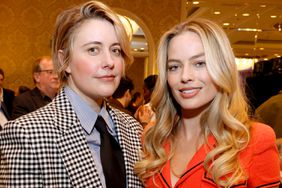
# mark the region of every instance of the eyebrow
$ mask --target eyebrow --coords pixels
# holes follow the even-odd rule
[[[202,53],[200,53],[191,57],[190,59],[189,57],[189,60],[193,60],[203,56],[205,55],[203,51]],[[169,59],[168,58],[167,63],[172,62],[182,62],[178,59]]]
[[[82,46],[87,46],[92,44],[101,45],[102,45],[102,42],[96,41],[92,41],[87,43],[86,43]],[[111,44],[111,48],[113,46],[121,46],[119,42],[118,42]]]

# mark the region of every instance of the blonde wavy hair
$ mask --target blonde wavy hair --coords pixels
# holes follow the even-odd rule
[[[208,134],[212,134],[215,137],[216,145],[206,157],[204,163],[204,167],[218,186],[230,187],[239,181],[247,179],[247,175],[240,163],[238,157],[241,151],[248,145],[250,137],[249,128],[250,127],[249,110],[245,95],[240,82],[234,56],[228,39],[223,29],[213,22],[205,19],[191,19],[175,26],[163,35],[160,42],[158,50],[158,59],[157,59],[159,74],[156,86],[152,96],[152,104],[157,116],[156,125],[151,127],[144,135],[144,147],[142,155],[142,160],[135,164],[135,172],[144,182],[149,178],[159,172],[166,162],[170,159],[173,154],[173,142],[178,124],[181,117],[181,111],[180,107],[174,100],[167,82],[167,63],[168,47],[172,38],[184,32],[188,31],[196,33],[201,39],[205,54],[207,69],[213,81],[219,89],[214,99],[207,110],[201,118],[201,125],[203,134],[207,143]],[[171,149],[168,155],[163,146],[166,141],[171,142]]]
[[[80,28],[82,24],[91,19],[103,19],[111,23],[114,27],[117,37],[118,41],[120,44],[125,65],[123,72],[125,72],[125,68],[129,66],[133,61],[133,57],[131,53],[131,50],[129,38],[125,30],[123,25],[118,16],[112,9],[103,3],[98,1],[90,1],[81,5],[70,8],[61,12],[57,17],[54,31],[53,35],[52,46],[52,52],[53,62],[56,69],[63,84],[65,84],[68,78],[68,75],[65,70],[72,58],[72,52],[74,40],[78,29]],[[60,61],[59,52],[60,50],[63,51],[64,59]]]

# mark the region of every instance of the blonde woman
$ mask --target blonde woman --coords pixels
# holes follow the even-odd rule
[[[163,35],[159,47],[158,57],[159,77],[152,98],[152,105],[156,112],[156,125],[150,127],[144,134],[144,146],[142,160],[136,164],[135,171],[143,181],[146,187],[175,187],[179,188],[196,187],[253,187],[279,187],[279,161],[277,148],[275,144],[275,134],[269,126],[256,122],[251,121],[248,115],[248,106],[239,82],[234,56],[227,37],[223,30],[213,22],[203,19],[186,20]]]

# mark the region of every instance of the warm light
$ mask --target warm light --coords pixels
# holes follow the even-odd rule
[[[269,17],[273,18],[277,18],[277,16],[276,15],[272,15]]]
[[[199,3],[199,1],[193,1],[193,2],[194,5],[198,5]]]
[[[267,6],[263,4],[264,5],[260,5],[260,7],[265,8]]]
[[[225,26],[229,26],[230,24],[231,23],[226,23],[228,22],[222,24]]]
[[[214,14],[216,15],[220,15],[222,13],[219,11],[215,11]]]
[[[262,32],[262,29],[250,28],[239,28],[236,30],[241,31],[254,32]]]
[[[241,15],[246,17],[251,15],[248,13],[244,13]]]
[[[264,48],[262,47],[260,48],[258,49],[260,50],[264,50]]]
[[[235,60],[237,67],[239,71],[244,70],[251,69],[249,68],[253,69],[254,65],[258,60],[257,59],[249,58],[235,58]]]

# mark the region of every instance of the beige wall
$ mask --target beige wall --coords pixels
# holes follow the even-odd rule
[[[9,88],[15,90],[20,85],[26,85],[33,88],[33,84],[31,74],[31,63],[38,57],[44,55],[50,55],[51,37],[55,20],[59,12],[66,8],[75,4],[79,4],[86,1],[80,0],[0,0],[0,66],[5,72],[6,79],[4,84],[6,88]],[[156,47],[162,33],[178,22],[179,22],[180,18],[181,3],[180,0],[102,0],[107,4],[118,9],[124,9],[131,12],[143,21],[143,22],[148,28],[153,38]],[[132,72],[140,70],[141,69],[131,69],[131,75],[135,75]],[[137,75],[141,75],[139,71]],[[139,84],[141,79],[139,79],[138,84]]]

